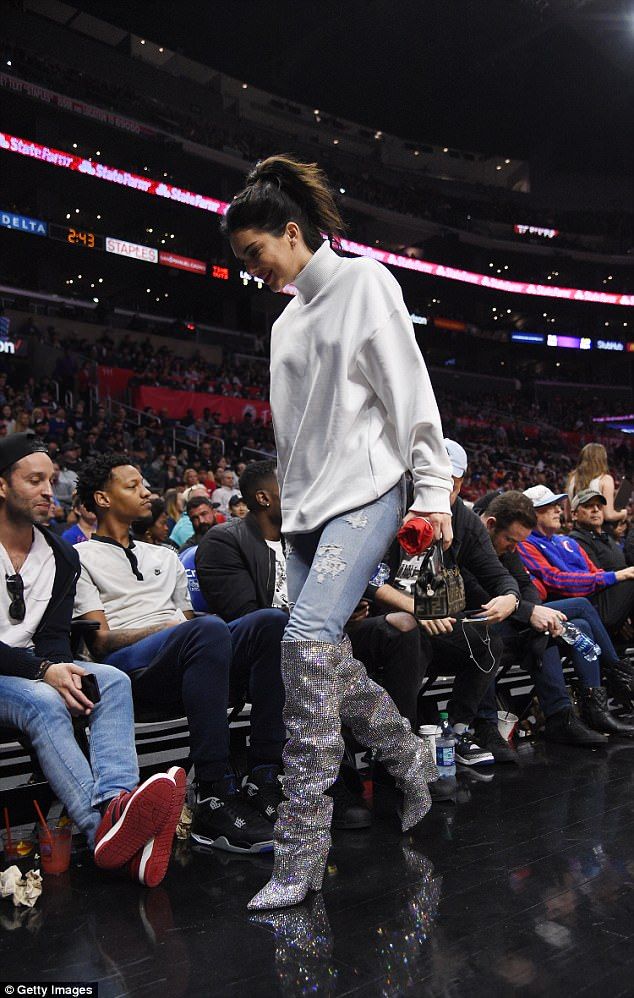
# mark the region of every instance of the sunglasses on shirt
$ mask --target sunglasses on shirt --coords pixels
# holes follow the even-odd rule
[[[17,573],[13,575],[5,575],[6,587],[11,600],[9,608],[9,615],[11,619],[17,622],[21,622],[25,619],[26,607],[24,597],[24,583],[22,577]]]

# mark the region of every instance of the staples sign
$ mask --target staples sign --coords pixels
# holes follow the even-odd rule
[[[106,239],[106,251],[115,254],[147,262],[158,263],[158,251],[154,248],[107,236]]]

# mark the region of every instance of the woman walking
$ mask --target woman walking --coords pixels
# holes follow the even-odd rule
[[[446,547],[452,541],[449,496],[452,482],[437,406],[398,283],[385,268],[372,259],[343,259],[328,244],[342,231],[341,219],[325,178],[317,166],[274,155],[257,165],[228,209],[222,223],[236,256],[250,272],[277,292],[293,283],[297,293],[273,326],[271,345],[271,403],[276,439],[291,613],[282,644],[282,673],[286,692],[285,721],[288,737],[284,755],[284,789],[288,800],[280,805],[275,830],[275,862],[272,878],[250,903],[250,909],[272,908],[299,903],[310,889],[320,890],[330,843],[331,798],[324,794],[337,777],[343,750],[341,723],[348,725],[362,744],[373,747],[404,793],[402,829],[416,825],[432,803],[426,783],[437,775],[427,744],[413,734],[387,694],[367,677],[364,667],[354,659],[344,627],[405,516],[404,472],[413,474],[415,499],[409,515],[425,515]]]

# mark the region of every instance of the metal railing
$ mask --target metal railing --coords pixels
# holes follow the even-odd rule
[[[191,429],[177,422],[173,427],[163,428],[163,439],[171,439],[171,450],[175,453],[178,445],[188,448],[193,447],[198,450],[203,443],[210,443],[213,450],[218,451],[218,459],[225,455],[225,443],[223,439],[196,431],[192,434]],[[112,419],[113,409],[123,409],[126,413],[124,424],[140,427],[148,414],[143,411],[108,396],[98,403],[105,406],[108,416]]]

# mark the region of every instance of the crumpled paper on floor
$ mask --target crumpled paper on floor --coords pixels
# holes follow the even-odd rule
[[[5,898],[12,897],[15,908],[21,906],[32,908],[42,892],[42,877],[39,870],[29,870],[23,877],[19,868],[13,865],[0,874],[0,897]]]
[[[186,804],[184,804],[182,810],[180,818],[176,828],[176,835],[177,839],[186,840],[190,835],[190,830],[193,818],[193,810]]]

